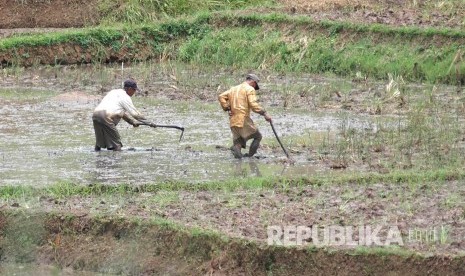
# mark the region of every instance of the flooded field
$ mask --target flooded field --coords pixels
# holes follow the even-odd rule
[[[123,184],[140,184],[175,180],[191,182],[221,180],[235,177],[262,176],[303,176],[332,169],[321,157],[325,154],[324,144],[347,130],[377,133],[379,126],[395,128],[402,124],[403,116],[390,114],[384,116],[370,115],[343,109],[329,109],[317,108],[326,92],[331,99],[331,91],[338,87],[345,97],[357,88],[350,81],[312,76],[269,76],[263,80],[262,104],[272,116],[276,128],[295,163],[290,166],[274,137],[272,130],[265,120],[256,114],[252,116],[265,137],[256,158],[235,160],[228,149],[231,141],[227,115],[222,111],[216,100],[218,93],[241,81],[241,74],[237,72],[228,77],[228,72],[207,72],[185,66],[177,68],[148,64],[124,68],[113,66],[94,68],[90,66],[29,69],[3,69],[2,77],[4,85],[0,90],[0,145],[0,172],[2,185],[26,185],[43,186],[59,182]],[[123,121],[118,125],[124,147],[124,152],[93,152],[94,136],[91,118],[92,111],[107,91],[120,85],[121,75],[136,77],[144,93],[133,98],[136,107],[142,111],[148,119],[156,123],[178,125],[186,128],[183,139],[179,142],[180,130],[143,127],[134,128]],[[320,91],[319,98],[307,98],[299,95],[312,90]],[[366,170],[368,166],[353,166],[347,170]],[[377,89],[384,89],[383,84],[377,84]]]
[[[445,270],[462,266],[442,256],[463,255],[464,215],[462,175],[464,142],[464,96],[454,87],[402,83],[401,77],[390,77],[385,81],[368,81],[364,79],[339,79],[332,76],[284,75],[259,72],[263,79],[259,96],[262,104],[272,117],[276,128],[293,160],[288,160],[274,137],[271,127],[257,114],[252,115],[264,136],[256,158],[234,159],[228,148],[231,144],[228,116],[220,108],[216,95],[244,79],[242,73],[212,68],[198,68],[181,64],[161,64],[148,63],[129,66],[65,66],[24,69],[2,69],[0,77],[4,85],[0,90],[0,186],[26,185],[45,189],[26,197],[23,187],[6,188],[0,218],[3,234],[0,240],[4,258],[0,272],[13,275],[66,275],[83,270],[81,275],[95,275],[91,272],[141,275],[143,271],[192,271],[183,254],[189,250],[198,262],[193,265],[205,273],[213,271],[210,263],[217,258],[211,244],[212,236],[186,235],[175,226],[167,232],[167,221],[187,227],[217,231],[231,237],[265,243],[269,225],[380,225],[397,227],[404,240],[398,247],[376,247],[380,253],[340,253],[343,257],[354,256],[354,262],[374,263],[365,257],[380,258],[385,266],[385,256],[404,254],[403,249],[431,256],[438,253]],[[91,117],[93,110],[108,91],[119,86],[126,77],[136,77],[143,91],[133,98],[134,104],[150,120],[158,124],[184,126],[185,132],[182,141],[178,130],[142,126],[135,128],[122,121],[118,126],[124,146],[122,152],[103,151],[94,153],[94,133]],[[102,194],[84,191],[67,193],[65,189],[74,189],[80,185],[93,184],[115,185]],[[121,185],[161,184],[162,189],[126,193]],[[179,182],[188,187],[221,183],[224,189],[170,189],[172,182]],[[331,264],[340,262],[310,246],[310,250],[291,249],[307,253]],[[286,182],[276,179],[265,188],[257,189],[265,178],[286,176]],[[411,271],[411,265],[396,258],[392,263],[401,267],[394,271]],[[313,185],[310,179],[331,179],[329,184]],[[231,254],[242,257],[247,250],[235,248]],[[194,237],[202,240],[192,252],[190,246]],[[432,267],[409,257],[421,269]],[[236,187],[231,178],[250,185]],[[434,239],[424,238],[422,233],[434,233]],[[243,269],[234,260],[230,269]],[[205,252],[204,259],[198,259],[199,248]],[[258,252],[253,248],[251,255],[255,261]],[[184,241],[176,246],[171,245],[173,240]],[[293,178],[307,177],[308,182]],[[424,261],[438,263],[428,257]],[[365,183],[365,176],[374,176]],[[150,224],[141,226],[141,220]],[[187,251],[179,253],[184,245]]]
[[[2,135],[0,141],[2,148],[0,155],[2,162],[0,169],[3,184],[14,184],[45,185],[63,181],[70,181],[80,183],[131,183],[138,184],[168,180],[202,181],[209,180],[219,180],[236,176],[265,176],[309,174],[320,169],[311,161],[312,155],[297,155],[294,167],[279,163],[284,154],[278,150],[261,149],[256,159],[235,160],[227,149],[231,142],[227,116],[213,103],[195,104],[179,101],[154,101],[146,103],[144,98],[135,99],[136,106],[142,107],[143,112],[156,123],[180,125],[186,128],[182,141],[178,142],[180,134],[178,130],[164,129],[155,129],[143,126],[135,128],[123,122],[118,126],[123,140],[124,152],[103,151],[98,153],[93,151],[94,137],[91,119],[92,110],[98,103],[98,99],[83,101],[75,100],[64,102],[56,97],[43,97],[44,93],[51,93],[47,91],[17,88],[9,91],[29,94],[34,100],[9,99],[0,110],[3,122],[1,129]],[[282,130],[284,144],[288,135],[303,135],[309,132],[325,132],[329,129],[335,131],[341,123],[341,119],[332,114],[283,114],[272,109],[278,130]],[[271,129],[262,119],[255,116],[266,139],[264,145],[274,137]],[[355,119],[350,122],[360,127],[371,123],[360,119]],[[82,97],[89,94],[78,94]]]

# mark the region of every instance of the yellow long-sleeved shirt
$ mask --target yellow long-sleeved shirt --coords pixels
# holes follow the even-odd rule
[[[231,112],[230,121],[230,127],[243,127],[244,123],[246,117],[250,117],[250,112],[252,111],[262,115],[266,112],[257,102],[257,99],[255,89],[246,82],[242,83],[242,84],[235,86],[224,92],[219,95],[218,98],[219,101],[223,110]]]

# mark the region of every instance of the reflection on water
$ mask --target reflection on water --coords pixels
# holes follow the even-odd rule
[[[257,164],[257,161],[253,159],[248,159],[250,160],[237,160],[235,163],[235,169],[234,176],[239,177],[261,177],[262,175],[259,168]]]
[[[98,153],[93,152],[94,142],[94,133],[91,120],[92,111],[103,96],[103,91],[88,92],[89,86],[82,87],[78,86],[79,92],[51,92],[52,85],[64,79],[54,80],[50,82],[40,82],[35,84],[37,88],[11,87],[6,90],[0,89],[0,185],[47,185],[62,181],[72,181],[77,183],[136,184],[151,183],[169,180],[194,182],[229,179],[233,177],[255,176],[293,176],[308,175],[328,168],[318,168],[312,158],[305,153],[293,156],[296,165],[292,166],[281,163],[282,151],[274,152],[267,147],[259,149],[259,159],[249,158],[239,161],[234,159],[229,151],[222,149],[230,147],[231,136],[227,117],[216,102],[202,102],[175,100],[160,100],[156,96],[134,98],[135,103],[149,119],[156,123],[182,126],[186,127],[183,140],[179,142],[179,132],[168,129],[155,129],[142,126],[135,128],[123,122],[118,126],[125,147],[123,152],[102,151]],[[341,125],[346,128],[372,129],[376,127],[373,117],[352,115],[344,117],[334,113],[314,113],[282,109],[264,104],[273,116],[275,124],[285,145],[288,141],[288,137],[308,136],[308,133],[324,133],[340,131]],[[274,136],[270,127],[260,116],[253,114],[252,118],[256,121],[264,137],[262,144],[266,145],[267,141],[274,141]],[[160,79],[151,79],[151,83],[163,84],[165,80],[160,75]]]
[[[260,149],[258,154],[260,159],[251,158],[237,163],[229,151],[222,150],[218,145],[229,146],[231,136],[228,124],[228,119],[214,103],[193,107],[180,111],[176,109],[179,102],[172,101],[168,104],[161,102],[146,104],[139,102],[148,118],[165,123],[187,126],[183,141],[178,141],[179,133],[168,129],[134,128],[122,122],[118,127],[125,145],[123,153],[109,151],[93,152],[94,136],[90,116],[96,102],[81,102],[77,104],[63,104],[52,97],[36,102],[32,108],[23,108],[31,103],[15,102],[16,109],[0,109],[0,117],[10,127],[0,129],[0,157],[2,161],[0,166],[1,184],[37,185],[47,185],[62,181],[71,181],[79,183],[134,184],[151,183],[169,180],[175,180],[193,182],[228,179],[232,177],[248,175],[253,176],[298,175],[307,170],[311,164],[306,156],[296,157],[296,165],[283,170],[287,166],[276,161],[278,157],[268,150]],[[339,119],[330,115],[317,116],[313,114],[276,116],[276,124],[284,135],[300,135],[311,130],[326,129],[335,126]],[[265,137],[273,137],[271,130],[256,118]],[[212,112],[203,112],[207,105],[213,105]],[[41,91],[30,91],[29,94],[42,93]],[[352,119],[356,125],[364,122]],[[15,131],[10,131],[13,124]]]

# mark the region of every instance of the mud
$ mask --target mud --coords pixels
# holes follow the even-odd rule
[[[4,146],[0,149],[2,185],[22,184],[46,185],[64,181],[87,184],[92,183],[130,183],[141,184],[169,180],[193,182],[226,179],[238,176],[291,176],[295,177],[342,168],[349,171],[377,171],[376,167],[366,163],[339,163],[337,156],[327,155],[320,145],[327,139],[335,139],[343,131],[353,130],[375,132],[382,128],[398,127],[407,108],[398,106],[396,102],[385,104],[381,115],[366,115],[375,113],[367,99],[385,88],[382,83],[362,84],[353,83],[349,80],[325,78],[318,76],[267,76],[260,94],[261,102],[273,117],[277,132],[295,162],[290,167],[269,125],[259,115],[252,115],[265,137],[256,158],[246,158],[241,161],[234,160],[228,149],[231,137],[227,116],[219,107],[216,98],[218,92],[241,79],[240,74],[231,78],[217,72],[216,81],[212,84],[212,72],[199,72],[189,67],[181,66],[177,68],[175,81],[162,65],[155,68],[151,63],[125,67],[123,74],[143,76],[150,72],[148,76],[138,78],[143,92],[134,98],[135,105],[152,121],[159,124],[179,125],[186,128],[182,142],[178,142],[180,131],[171,129],[155,129],[144,126],[134,128],[122,121],[118,127],[122,137],[125,151],[121,153],[104,151],[97,153],[93,152],[94,136],[91,118],[92,111],[106,92],[118,86],[121,75],[121,68],[110,66],[93,68],[88,66],[58,67],[46,69],[23,69],[19,72],[5,70],[2,79],[4,86],[0,92],[0,115],[2,119],[0,143]],[[374,155],[390,155],[387,151],[379,153],[375,150]],[[450,94],[447,89],[453,89],[444,86],[443,95]],[[421,90],[426,88],[412,85],[411,89]],[[318,93],[310,93],[309,86]],[[448,98],[437,96],[446,102]],[[344,95],[339,98],[338,91]]]
[[[40,101],[18,103],[13,100],[6,103],[0,112],[3,119],[1,156],[4,161],[0,169],[3,175],[2,184],[45,185],[62,181],[68,181],[85,184],[94,183],[129,183],[140,184],[168,180],[177,180],[190,182],[225,179],[244,174],[243,166],[254,166],[254,174],[265,177],[281,175],[294,176],[318,169],[318,165],[307,160],[307,156],[294,156],[297,161],[295,166],[289,167],[276,161],[285,155],[276,148],[270,148],[269,143],[273,138],[272,130],[255,116],[266,139],[256,159],[237,161],[232,158],[227,148],[231,142],[227,117],[212,102],[205,105],[212,112],[202,112],[202,106],[181,111],[177,110],[175,106],[186,105],[179,101],[159,102],[145,106],[142,99],[136,99],[136,103],[150,119],[157,123],[184,126],[186,130],[182,141],[178,142],[180,131],[161,128],[155,129],[143,126],[135,129],[123,122],[119,126],[123,141],[125,151],[121,153],[103,151],[98,153],[93,152],[94,136],[90,118],[92,111],[99,101],[93,94],[83,97],[81,93],[66,93]],[[277,126],[286,142],[286,135],[304,133],[311,130],[324,132],[328,129],[336,130],[340,120],[335,115],[309,114],[305,116],[289,114],[282,116],[275,112]],[[362,126],[368,122],[354,119],[353,124]],[[43,93],[39,90],[31,93],[33,95]],[[81,95],[76,99],[72,99],[77,95]]]
[[[92,271],[75,270],[70,268],[62,268],[52,265],[43,265],[27,264],[7,263],[3,263],[0,269],[0,273],[4,275],[13,275],[22,276],[33,275],[40,276],[59,275],[68,276],[66,275],[87,276],[112,275],[110,274],[97,273]]]
[[[256,158],[234,159],[228,149],[231,137],[227,116],[220,108],[216,98],[219,92],[243,79],[241,72],[222,71],[215,68],[199,68],[178,64],[161,64],[145,63],[134,66],[67,66],[21,69],[3,69],[1,77],[4,86],[0,91],[0,133],[1,185],[31,185],[37,187],[66,182],[79,184],[143,184],[176,181],[191,183],[234,179],[247,180],[260,177],[324,175],[339,170],[345,173],[379,171],[378,167],[356,161],[340,164],[335,153],[326,153],[318,146],[328,139],[339,137],[348,130],[372,132],[399,127],[406,119],[406,114],[412,106],[400,106],[397,100],[384,105],[379,115],[371,108],[373,95],[385,91],[385,84],[309,75],[275,75],[263,72],[260,95],[261,103],[273,117],[275,126],[295,162],[290,166],[273,136],[272,130],[260,116],[253,116],[265,138]],[[2,201],[2,210],[28,213],[32,210],[48,213],[63,212],[63,217],[78,217],[77,227],[84,232],[92,215],[136,219],[142,221],[160,218],[190,227],[218,231],[230,237],[265,244],[268,225],[338,225],[345,226],[370,225],[389,225],[398,227],[406,241],[400,250],[410,250],[446,260],[451,255],[462,255],[465,250],[463,239],[465,232],[463,201],[465,192],[460,182],[449,181],[437,183],[381,183],[374,185],[285,186],[274,189],[258,189],[227,191],[166,191],[123,195],[22,198]],[[126,226],[115,236],[90,233],[69,236],[53,226],[46,243],[39,244],[37,255],[27,255],[28,250],[16,251],[28,258],[38,258],[41,264],[59,264],[64,267],[104,272],[129,273],[127,269],[150,274],[152,270],[161,267],[167,271],[183,272],[198,269],[194,274],[212,272],[211,261],[220,257],[208,253],[204,259],[176,268],[176,264],[186,252],[158,251],[161,257],[134,259],[130,264],[119,260],[127,257],[127,252],[153,252],[144,246],[153,240],[143,239],[136,243],[132,236],[123,242],[120,235],[135,230]],[[134,128],[122,122],[118,127],[123,138],[124,152],[93,152],[94,137],[90,114],[107,91],[120,85],[124,75],[137,77],[143,92],[133,98],[135,105],[154,123],[179,125],[186,127],[184,138],[178,143],[179,131],[144,127]],[[246,248],[228,251],[231,257],[223,265],[225,273],[235,274],[267,270],[261,266],[243,267],[235,257]],[[442,108],[455,109],[455,87],[437,86],[434,98]],[[412,100],[432,88],[416,84],[408,84]],[[435,233],[435,240],[419,240],[410,236],[412,231]],[[95,251],[121,265],[115,267],[101,259],[95,259]],[[442,265],[430,259],[433,269],[448,271],[448,260]],[[266,263],[267,253],[247,248],[249,256],[262,256]],[[355,271],[363,271],[364,257],[349,261],[358,267]],[[402,272],[407,266],[398,260],[389,265]],[[294,264],[306,257],[292,251]],[[388,155],[390,151],[374,150],[372,156]],[[327,262],[332,259],[324,253],[321,258]],[[336,247],[331,249],[342,250],[355,248]],[[422,274],[423,265],[418,265],[418,273]],[[107,229],[104,222],[97,229]],[[215,265],[213,272],[223,272]],[[202,251],[209,246],[202,244]]]
[[[402,236],[402,244],[392,244],[401,250],[420,253],[426,255],[460,256],[465,253],[465,220],[463,216],[464,209],[462,200],[465,195],[465,188],[457,180],[446,183],[430,183],[417,185],[384,183],[373,185],[360,185],[346,184],[334,186],[279,187],[272,190],[260,189],[236,190],[232,192],[219,190],[209,191],[170,191],[148,192],[125,196],[111,195],[103,196],[74,196],[65,198],[41,197],[36,199],[14,200],[3,206],[4,210],[17,211],[30,209],[48,212],[58,212],[69,213],[79,217],[94,214],[146,220],[157,216],[182,225],[212,231],[217,231],[231,237],[254,241],[263,244],[267,243],[269,226],[302,226],[323,228],[331,225],[352,226],[356,229],[361,225],[383,226],[380,236],[384,240],[387,227],[396,227]],[[330,245],[322,246],[320,242],[310,240],[299,246],[303,248],[310,246],[331,248],[339,250],[357,249],[359,245]]]
[[[465,8],[464,4],[459,3],[453,4],[453,3],[426,1],[404,1],[396,0],[392,1],[360,0],[355,1],[341,0],[309,1],[297,0],[282,0],[288,12],[294,14],[307,15],[317,20],[329,20],[367,24],[382,24],[394,26],[412,26],[424,28],[431,27],[463,28],[465,22],[462,15]]]
[[[6,222],[0,243],[6,242],[5,259],[9,260],[29,258],[45,264],[52,263],[64,268],[64,272],[71,269],[130,275],[268,275],[272,273],[278,275],[300,275],[312,273],[325,275],[335,273],[339,275],[384,275],[387,268],[393,275],[415,275],[434,274],[463,275],[463,257],[439,256],[399,255],[386,252],[382,253],[349,251],[334,251],[323,248],[301,248],[266,246],[262,244],[233,238],[226,238],[213,232],[197,231],[161,221],[132,220],[126,218],[107,216],[92,217],[67,213],[46,214],[38,212],[26,217],[14,212],[0,212]],[[21,251],[12,251],[8,243],[26,241]],[[21,229],[25,222],[31,226]]]
[[[98,1],[92,0],[44,0],[22,1],[0,0],[0,9],[4,15],[0,23],[0,29],[26,28],[49,27],[61,28],[80,27],[92,25],[96,24],[99,20],[98,7],[97,9]]]
[[[273,190],[199,191],[160,192],[125,195],[26,198],[2,201],[0,220],[0,245],[1,273],[28,275],[49,274],[74,275],[94,275],[95,271],[103,273],[133,274],[262,275],[301,275],[305,273],[350,275],[397,274],[421,275],[430,274],[463,275],[463,257],[465,228],[463,201],[465,194],[462,182],[449,182],[414,184],[404,183],[381,183],[369,186],[348,184],[333,186],[280,187]],[[389,169],[379,165],[393,153],[380,147],[370,152],[375,165],[354,160],[341,163],[334,152],[328,153],[317,146],[327,139],[338,137],[347,129],[372,132],[401,125],[411,107],[385,95],[386,82],[375,83],[362,77],[351,80],[309,75],[279,75],[263,71],[261,101],[273,117],[277,130],[295,162],[292,166],[287,162],[268,125],[259,117],[254,117],[265,137],[256,159],[234,160],[228,150],[230,139],[227,118],[216,102],[216,95],[242,78],[241,73],[223,70],[205,71],[190,67],[148,65],[127,66],[123,74],[118,66],[61,66],[24,69],[20,68],[2,69],[0,96],[0,185],[32,185],[37,187],[66,182],[84,184],[101,183],[109,185],[125,183],[134,185],[167,181],[201,182],[281,176],[294,177],[328,173],[336,170],[385,172]],[[446,2],[434,8],[425,1],[298,1],[286,1],[283,7],[264,9],[309,16],[317,20],[331,20],[360,23],[376,23],[398,26],[464,28],[463,13],[449,9]],[[334,226],[391,225],[399,228],[405,241],[400,254],[360,254],[345,247],[329,248],[328,252],[312,246],[301,248],[266,248],[266,227],[272,225]],[[183,141],[177,142],[179,131],[140,127],[135,129],[122,122],[119,126],[125,148],[123,152],[93,152],[93,131],[90,117],[93,109],[108,90],[116,87],[126,76],[135,76],[143,87],[143,93],[134,98],[135,104],[155,123],[183,125],[186,129]],[[47,32],[62,28],[95,25],[100,20],[93,1],[52,1],[37,1],[36,5],[27,5],[20,1],[0,1],[0,11],[16,15],[0,22],[0,28],[0,38],[23,33]],[[446,110],[459,114],[463,108],[462,87],[407,85],[411,102],[431,92],[431,98]],[[166,226],[153,228],[153,218],[163,218],[186,226],[221,232],[227,236],[241,239],[225,243],[213,235],[202,233],[190,236],[184,231],[166,231]],[[76,62],[90,62],[81,48],[65,49],[40,49],[31,55],[36,57],[47,51],[75,53]],[[18,211],[27,216],[8,225],[3,213]],[[428,256],[424,259],[413,257],[402,258],[403,250],[411,250]],[[33,219],[35,211],[48,214],[38,220]],[[434,240],[417,235],[434,232]],[[387,100],[380,109],[375,99]]]

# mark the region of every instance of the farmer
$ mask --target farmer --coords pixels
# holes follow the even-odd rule
[[[223,110],[229,112],[230,122],[230,126],[233,136],[233,146],[230,148],[235,158],[239,159],[243,157],[252,157],[257,152],[262,136],[250,117],[250,112],[252,111],[261,115],[269,122],[273,120],[257,102],[256,94],[255,90],[259,90],[258,81],[259,83],[259,78],[254,74],[248,74],[245,81],[241,84],[233,87],[219,95],[218,99]],[[241,148],[246,148],[246,144],[249,139],[253,139],[248,154],[242,155]]]
[[[131,97],[139,90],[135,81],[131,79],[124,81],[123,89],[116,89],[112,90],[106,95],[95,109],[92,118],[96,138],[95,151],[99,151],[103,148],[107,148],[109,150],[120,151],[122,147],[121,139],[116,127],[121,118],[135,127],[137,127],[141,124],[136,120],[144,120],[144,118],[140,112],[134,107]]]

